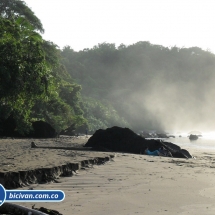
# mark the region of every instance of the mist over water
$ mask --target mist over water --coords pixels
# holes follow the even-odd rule
[[[186,132],[195,131],[206,132],[215,131],[215,103],[213,99],[215,95],[215,91],[214,86],[215,80],[214,76],[209,76],[206,80],[202,80],[201,77],[188,78],[184,81],[179,78],[175,77],[174,80],[169,80],[168,75],[162,74],[152,78],[142,90],[134,91],[132,93],[128,94],[126,98],[130,108],[127,114],[132,114],[132,118],[136,118],[138,125],[140,120],[150,122],[148,129],[153,129],[162,131],[179,132]]]
[[[181,147],[181,148],[188,149],[192,149],[209,150],[215,150],[215,145],[214,143],[215,139],[215,135],[211,136],[211,138],[208,138],[208,136],[203,134],[203,137],[199,138],[199,139],[194,141],[190,141],[188,137],[175,138],[171,138],[164,140],[170,142],[171,142]]]
[[[180,82],[167,82],[163,79],[158,80],[153,80],[151,86],[156,86],[149,89],[149,93],[144,95],[144,103],[141,104],[158,119],[162,126],[164,130],[181,131],[188,131],[197,130],[205,132],[215,130],[215,126],[214,122],[215,118],[215,102],[212,100],[215,94],[214,89],[212,83],[208,83],[208,86],[204,88],[197,83],[189,82],[182,83]]]
[[[134,100],[138,101],[136,105],[137,105],[147,112],[150,120],[155,121],[159,124],[153,126],[159,128],[164,131],[168,130],[173,132],[182,131],[182,132],[195,130],[203,132],[215,130],[215,103],[213,99],[215,95],[214,89],[212,83],[202,83],[195,83],[191,82],[183,83],[174,83],[168,82],[163,79],[157,80],[157,79],[152,81],[151,86],[143,93],[133,94],[130,99],[134,105]],[[135,105],[132,112],[136,112]]]

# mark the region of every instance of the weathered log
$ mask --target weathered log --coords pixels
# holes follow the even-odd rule
[[[68,150],[83,151],[90,151],[94,148],[92,147],[59,147],[45,146],[37,146],[33,141],[31,144],[31,148],[39,148],[54,149],[63,149]]]

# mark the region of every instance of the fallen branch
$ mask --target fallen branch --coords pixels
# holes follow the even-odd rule
[[[94,151],[109,152],[113,152],[113,151],[108,149],[101,146],[100,148],[100,146],[92,147],[60,147],[44,146],[38,146],[33,142],[31,142],[31,148],[38,148],[53,149],[62,149],[67,150],[82,151]]]
[[[50,147],[46,146],[38,146],[33,142],[31,142],[31,148],[39,148],[54,149],[63,149],[68,150],[83,151],[90,151],[94,149],[91,147],[56,147],[48,146]]]

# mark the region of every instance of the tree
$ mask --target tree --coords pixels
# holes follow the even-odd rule
[[[22,31],[17,23],[4,19],[0,19],[0,48],[1,68],[0,72],[1,76],[0,83],[0,98],[12,97],[16,100],[17,96],[23,93],[27,95],[39,95],[43,93],[45,84],[43,80],[47,72],[47,66],[45,60],[45,56],[44,51],[42,48],[43,41],[40,35],[33,31],[29,30]]]
[[[41,21],[37,18],[32,10],[28,7],[24,1],[20,0],[1,0],[0,3],[0,15],[3,19],[4,18],[12,20],[16,20],[21,17],[23,18],[31,24],[35,30],[39,30],[42,34],[44,31]]]
[[[40,35],[34,31],[26,27],[24,31],[17,22],[11,20],[0,18],[0,57],[1,61],[0,66],[0,105],[4,107],[8,107],[11,111],[15,112],[14,116],[18,118],[20,122],[19,126],[23,126],[21,122],[25,122],[26,127],[30,120],[29,117],[30,111],[36,99],[41,98],[45,96],[46,88],[46,83],[43,78],[50,74],[50,70],[46,64],[44,51],[42,48],[43,41]]]
[[[30,131],[32,121],[39,120],[43,120],[51,124],[58,132],[66,128],[72,124],[79,126],[86,125],[86,120],[83,116],[83,112],[80,106],[80,93],[81,87],[75,83],[64,67],[61,63],[61,52],[55,44],[49,41],[45,41],[37,31],[38,30],[43,31],[42,25],[39,20],[23,1],[17,0],[0,1],[0,93],[0,122],[9,118],[16,122],[16,128],[19,133],[25,134]],[[0,124],[0,134],[2,128]]]

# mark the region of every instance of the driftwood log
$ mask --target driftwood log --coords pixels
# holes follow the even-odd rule
[[[31,142],[31,148],[38,148],[53,149],[62,149],[67,150],[82,151],[94,151],[109,152],[113,152],[113,150],[108,149],[102,146],[88,147],[60,147],[44,146],[38,146],[33,142]]]
[[[54,149],[63,149],[68,150],[83,151],[90,151],[94,148],[90,147],[58,147],[44,146],[38,146],[33,142],[31,142],[31,148],[39,148]]]

